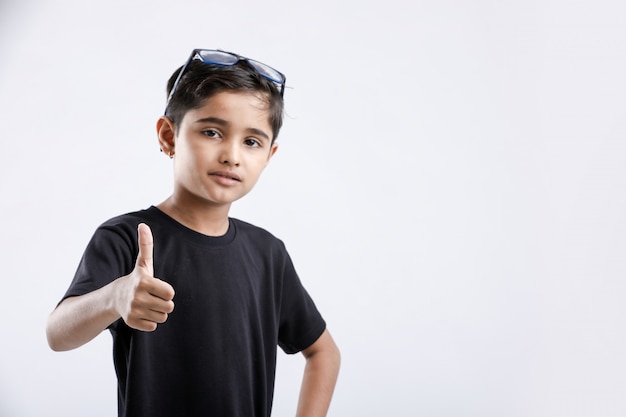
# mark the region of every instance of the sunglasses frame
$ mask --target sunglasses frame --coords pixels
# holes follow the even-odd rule
[[[200,49],[194,49],[180,71],[167,98],[164,115],[167,115],[167,111],[170,102],[178,86],[190,63],[196,58],[207,65],[230,66],[235,65],[240,61],[244,61],[260,75],[276,84],[280,87],[280,94],[283,98],[286,80],[286,78],[284,74],[270,66],[259,61],[244,57],[234,53],[222,50]],[[222,62],[207,60],[202,54],[202,52],[208,52],[221,54],[225,56],[233,57],[234,61],[228,60]],[[271,71],[276,73],[282,79],[276,79],[267,74]],[[268,71],[262,70],[266,67]]]

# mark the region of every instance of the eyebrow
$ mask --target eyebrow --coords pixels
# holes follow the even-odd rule
[[[218,125],[227,127],[232,124],[228,121],[217,117],[207,117],[195,120],[194,124],[209,123],[217,124]],[[254,135],[260,136],[264,138],[270,142],[270,136],[264,131],[260,129],[251,127],[246,129],[246,131]]]

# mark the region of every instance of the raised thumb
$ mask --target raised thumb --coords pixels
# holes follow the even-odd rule
[[[139,250],[136,263],[137,266],[144,267],[148,269],[152,276],[154,272],[153,265],[153,238],[151,230],[149,226],[141,222],[138,227],[138,242]]]

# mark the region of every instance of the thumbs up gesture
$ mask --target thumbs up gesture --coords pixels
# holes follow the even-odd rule
[[[145,331],[155,331],[159,323],[164,323],[174,308],[173,298],[175,293],[171,285],[159,279],[154,277],[153,258],[153,238],[151,230],[147,225],[142,223],[138,227],[138,238],[139,250],[134,270],[128,275],[122,278],[117,290],[114,302],[117,311],[127,325],[135,329]]]

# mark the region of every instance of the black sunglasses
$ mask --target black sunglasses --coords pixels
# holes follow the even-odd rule
[[[194,49],[184,65],[175,81],[167,99],[164,114],[166,114],[170,102],[179,84],[191,61],[195,60],[199,60],[205,64],[223,66],[231,66],[236,64],[242,60],[246,62],[260,75],[278,85],[282,97],[284,93],[286,79],[285,75],[273,68],[261,62],[232,53],[220,50]]]

